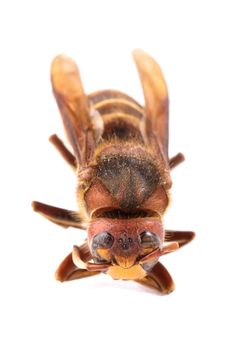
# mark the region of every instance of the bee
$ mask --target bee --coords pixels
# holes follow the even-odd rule
[[[55,276],[58,281],[68,281],[104,273],[109,275],[114,279],[133,280],[139,283],[153,288],[163,294],[168,294],[174,290],[174,283],[168,271],[159,261],[160,256],[175,251],[192,240],[196,234],[190,231],[165,230],[163,226],[163,217],[170,200],[170,191],[172,184],[170,172],[185,159],[183,154],[179,153],[170,159],[168,155],[168,90],[162,71],[154,59],[142,50],[135,49],[133,55],[142,85],[145,103],[143,107],[127,94],[113,90],[98,91],[87,95],[84,91],[78,68],[73,60],[63,55],[56,56],[51,65],[51,80],[54,95],[58,105],[68,139],[73,151],[72,154],[57,135],[51,135],[50,140],[74,171],[78,179],[77,194],[79,212],[68,210],[37,202],[32,203],[33,209],[54,223],[66,228],[71,227],[87,230],[87,238],[81,246],[74,245],[72,252],[67,256],[57,269]]]

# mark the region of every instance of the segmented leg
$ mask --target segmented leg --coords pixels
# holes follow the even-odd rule
[[[139,283],[155,289],[161,293],[162,294],[168,294],[172,292],[175,288],[175,286],[173,280],[171,276],[165,267],[159,262],[157,262],[155,266],[148,272],[147,276],[142,279],[137,281]]]
[[[173,242],[169,244],[162,247],[162,249],[157,249],[153,251],[147,255],[140,259],[139,263],[143,265],[144,264],[150,263],[154,261],[159,258],[159,257],[163,255],[168,254],[177,250],[178,248],[179,250],[179,245],[177,242]]]
[[[58,268],[55,274],[55,278],[60,281],[63,282],[87,277],[99,274],[99,272],[95,271],[88,271],[85,269],[81,269],[76,266],[73,261],[72,254],[71,252],[62,262]],[[84,243],[83,245],[79,247],[80,258],[85,262],[86,262],[91,259],[91,256],[87,243]]]
[[[49,140],[55,147],[65,160],[73,169],[74,170],[76,170],[77,166],[76,158],[74,156],[65,146],[61,139],[55,134],[50,136]]]
[[[56,224],[61,226],[65,228],[72,227],[78,228],[81,229],[86,229],[85,225],[82,221],[77,212],[60,208],[48,205],[40,202],[35,201],[31,203],[34,210],[35,211],[42,215],[49,220]]]
[[[166,230],[165,233],[165,242],[176,242],[180,245],[178,246],[181,247],[187,244],[192,241],[195,237],[195,233],[191,231],[182,231]]]
[[[87,262],[83,260],[81,248],[77,246],[74,246],[73,249],[72,255],[72,259],[74,263],[77,267],[81,269],[85,269],[89,271],[104,272],[112,265],[108,263],[95,263]]]
[[[112,265],[108,263],[95,263],[87,262],[86,267],[87,265],[87,270],[92,272],[96,271],[94,272],[106,272]]]
[[[58,268],[55,274],[55,278],[60,281],[63,282],[69,281],[73,280],[87,277],[99,274],[99,272],[93,271],[88,271],[85,269],[80,269],[76,267],[73,262],[72,257],[72,253],[70,253],[63,261]]]
[[[185,160],[185,158],[183,154],[182,153],[178,153],[176,156],[172,157],[169,161],[169,166],[171,170],[173,169]]]

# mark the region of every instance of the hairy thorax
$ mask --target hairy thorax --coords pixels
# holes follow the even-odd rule
[[[104,148],[102,144],[99,151],[96,154],[96,162],[94,166],[82,172],[79,178],[79,195],[83,197],[85,204],[85,209],[89,217],[93,217],[100,210],[105,211],[113,209],[118,209],[132,213],[139,210],[152,211],[163,214],[168,205],[169,200],[167,191],[163,187],[159,171],[155,161],[143,145],[136,144],[124,144],[120,143],[112,144],[108,143]]]

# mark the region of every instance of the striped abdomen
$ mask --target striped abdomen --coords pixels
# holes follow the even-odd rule
[[[140,122],[143,117],[143,109],[141,105],[137,103],[134,99],[125,94],[118,91],[110,90],[105,90],[103,91],[99,91],[88,96],[91,109],[98,112],[101,116],[104,123],[104,128],[102,136],[102,139],[110,139],[114,137],[122,139],[136,138],[140,141],[142,138],[140,130]]]

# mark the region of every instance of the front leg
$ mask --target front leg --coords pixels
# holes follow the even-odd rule
[[[74,280],[96,275],[100,273],[96,271],[87,271],[86,269],[82,268],[82,269],[77,267],[73,261],[73,255],[71,252],[62,262],[59,266],[55,274],[55,278],[60,281],[62,282]],[[79,250],[80,258],[84,263],[91,259],[91,255],[87,244],[86,241],[81,247],[80,245]]]
[[[99,274],[99,272],[93,271],[88,271],[85,269],[76,268],[78,267],[73,263],[72,254],[71,252],[62,262],[55,273],[55,277],[58,281],[63,282],[79,279],[92,276]]]
[[[178,242],[170,242],[172,243],[163,246],[162,249],[157,248],[157,249],[146,255],[140,259],[139,264],[142,265],[155,262],[159,257],[163,255],[168,254],[175,251],[180,248]]]
[[[72,255],[73,262],[75,265],[77,267],[81,269],[85,269],[89,271],[90,272],[106,272],[109,268],[112,265],[109,263],[93,263],[85,260],[82,256],[82,251],[80,247],[74,245]]]

